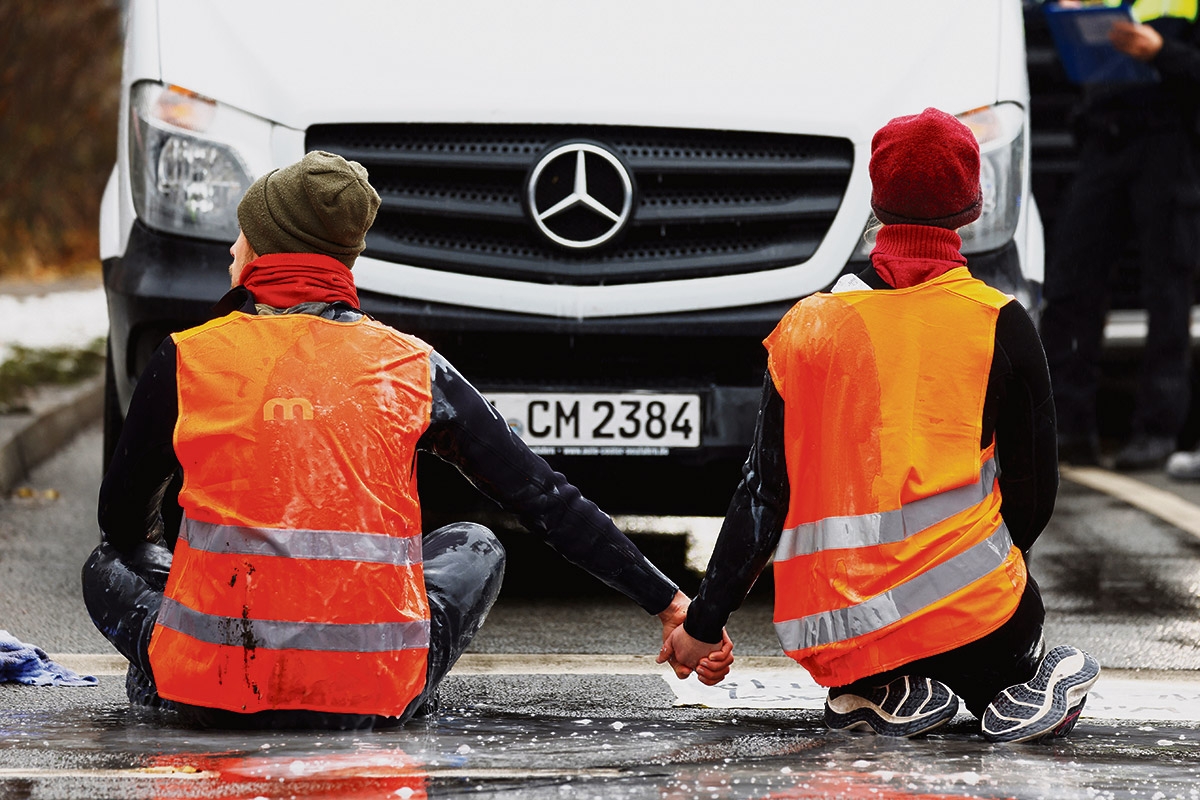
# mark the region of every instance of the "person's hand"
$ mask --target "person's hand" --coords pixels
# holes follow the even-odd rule
[[[686,618],[687,610],[690,604],[690,599],[681,591],[677,591],[669,606],[657,615],[662,625],[662,639],[665,647],[673,632],[681,627]],[[673,660],[669,663],[679,679],[684,679],[691,673],[691,669],[680,665]],[[657,663],[663,663],[669,659],[661,658],[661,652]]]
[[[677,626],[665,642],[657,658],[657,663],[670,663],[678,678],[683,679],[695,671],[699,680],[706,685],[715,685],[725,678],[734,660],[732,654],[733,644],[726,631],[722,631],[722,641],[718,644],[702,642],[691,636],[682,626]]]
[[[727,676],[734,661],[733,651],[733,644],[726,631],[723,628],[721,647],[701,659],[695,670],[698,679],[706,685],[712,686],[720,683]]]
[[[1152,59],[1159,53],[1163,46],[1163,38],[1154,28],[1148,25],[1132,22],[1118,21],[1113,24],[1109,32],[1109,39],[1116,49],[1140,61],[1146,62]]]
[[[668,639],[672,631],[683,623],[686,618],[687,611],[691,600],[681,591],[677,591],[667,608],[657,614],[662,624],[662,638],[664,642]]]

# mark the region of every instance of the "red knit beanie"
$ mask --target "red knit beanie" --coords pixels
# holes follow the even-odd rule
[[[919,115],[897,117],[879,129],[873,137],[869,171],[873,187],[871,204],[876,217],[885,224],[913,224],[934,226],[954,230],[979,218],[982,207],[979,145],[971,130],[951,115],[929,107]]]

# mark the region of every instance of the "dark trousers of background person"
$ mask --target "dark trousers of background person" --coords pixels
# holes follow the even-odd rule
[[[1097,402],[1101,351],[1114,264],[1132,235],[1137,246],[1142,304],[1148,313],[1148,329],[1131,426],[1131,442],[1147,437],[1175,439],[1187,416],[1189,397],[1189,332],[1194,276],[1200,257],[1200,189],[1197,185],[1194,146],[1186,132],[1175,127],[1123,137],[1096,133],[1087,136],[1081,148],[1078,173],[1058,220],[1054,259],[1047,267],[1041,330],[1055,398],[1060,443],[1079,444],[1098,441]]]
[[[105,542],[96,548],[85,564],[82,574],[85,605],[98,629],[130,663],[126,689],[132,703],[175,711],[181,724],[192,727],[232,729],[324,729],[357,730],[401,725],[412,717],[428,713],[436,707],[437,688],[482,625],[499,592],[504,572],[505,554],[502,545],[486,527],[471,523],[454,523],[423,536],[423,570],[430,611],[430,638],[425,688],[400,717],[293,710],[274,710],[247,714],[185,705],[159,699],[154,687],[148,651],[171,563],[171,551],[161,545],[145,543],[126,555]]]

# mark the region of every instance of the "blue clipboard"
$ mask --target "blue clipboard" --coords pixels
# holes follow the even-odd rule
[[[1151,66],[1117,50],[1108,40],[1108,33],[1113,23],[1119,20],[1130,21],[1134,19],[1129,7],[1085,6],[1074,8],[1064,8],[1055,3],[1046,3],[1043,7],[1050,32],[1068,78],[1076,84],[1117,83],[1152,83],[1160,81],[1159,73]]]

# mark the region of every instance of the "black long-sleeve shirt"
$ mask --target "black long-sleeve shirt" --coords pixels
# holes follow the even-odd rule
[[[983,413],[981,449],[995,440],[1002,500],[1001,513],[1016,545],[1026,553],[1051,518],[1058,487],[1057,439],[1054,404],[1044,353],[1036,328],[1022,306],[1014,300],[1002,307],[997,318],[994,350]],[[742,480],[735,491],[704,578],[688,611],[685,630],[699,641],[718,642],[730,614],[740,606],[779,544],[789,503],[789,485],[784,453],[784,403],[768,373],[765,377],[753,444],[742,470]],[[857,276],[875,290],[892,289],[871,266]]]
[[[489,402],[438,353],[430,353],[432,402],[429,425],[416,446],[454,464],[476,487],[506,509],[518,515],[524,526],[567,559],[633,600],[650,614],[666,609],[678,589],[615,526],[609,517],[521,441]],[[121,551],[159,534],[172,548],[182,515],[177,498],[183,471],[173,448],[173,435],[179,411],[176,378],[176,346],[168,337],[154,354],[137,385],[113,459],[100,488],[98,518],[104,537]],[[214,310],[218,317],[235,310],[255,313],[254,299],[242,288],[231,291]],[[336,321],[352,321],[362,314],[342,304],[316,304],[315,312]]]

